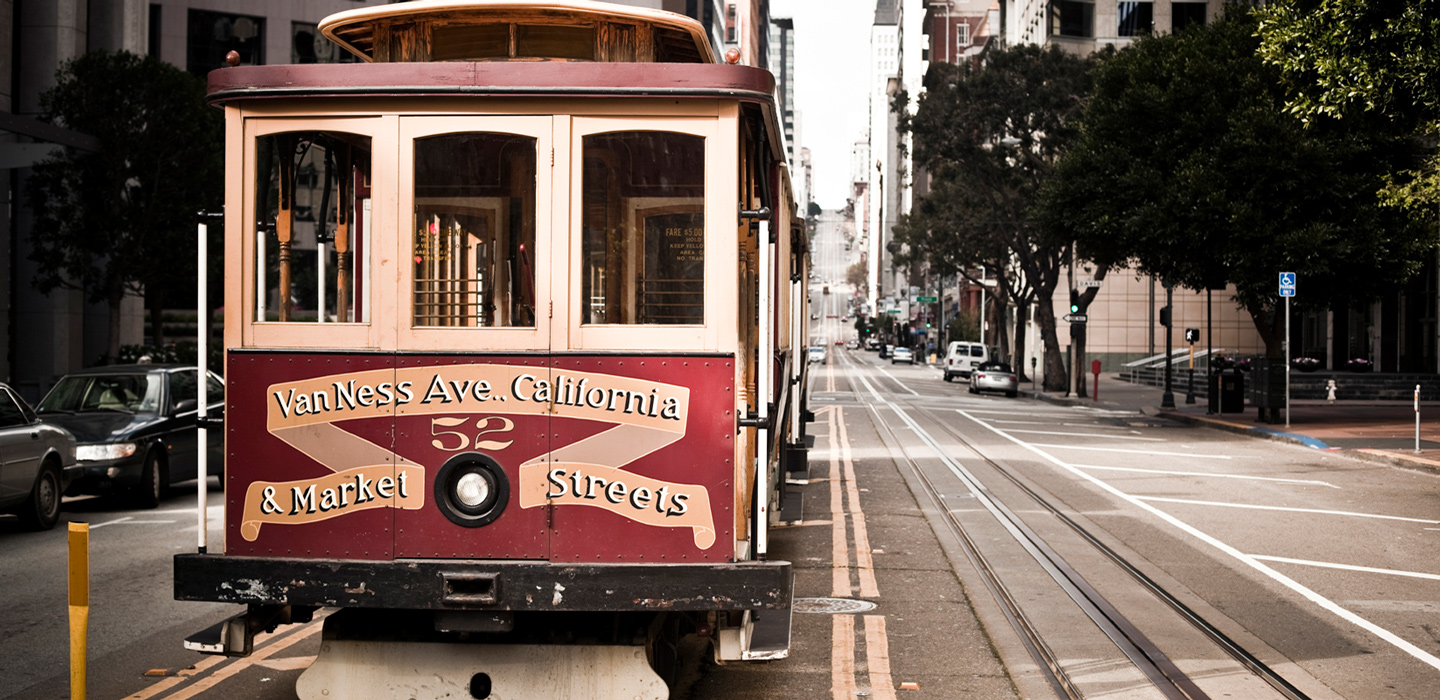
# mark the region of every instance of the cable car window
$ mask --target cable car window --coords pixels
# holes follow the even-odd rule
[[[414,221],[413,254],[414,266],[414,325],[420,327],[535,327],[536,138],[500,133],[463,133],[420,138],[415,141]]]
[[[679,133],[631,131],[591,135],[583,137],[583,224],[582,263],[583,324],[635,324],[698,325],[704,323],[704,228],[705,138]]]
[[[256,198],[258,290],[254,321],[309,322],[368,322],[364,276],[356,280],[356,260],[364,260],[368,252],[371,144],[370,138],[346,133],[313,131],[282,133],[258,137],[256,152]]]

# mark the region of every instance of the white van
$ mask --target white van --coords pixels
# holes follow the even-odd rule
[[[975,367],[990,360],[990,353],[988,348],[980,342],[951,342],[948,346],[943,369],[945,382],[952,381],[955,376],[968,378]]]

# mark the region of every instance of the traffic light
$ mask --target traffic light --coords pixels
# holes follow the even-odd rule
[[[1070,298],[1069,313],[1073,314],[1077,314],[1080,312],[1079,297],[1078,289],[1071,288],[1070,290]]]
[[[1159,314],[1159,320],[1161,325],[1167,327],[1171,327],[1171,306],[1168,305],[1161,307]]]
[[[1193,328],[1187,328],[1185,331],[1185,339],[1187,343],[1193,344],[1199,342],[1200,338],[1200,333],[1199,329]]]

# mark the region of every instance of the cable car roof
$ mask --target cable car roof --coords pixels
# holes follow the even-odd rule
[[[557,61],[716,63],[716,58],[702,25],[692,19],[675,13],[587,0],[417,0],[340,12],[325,18],[318,26],[323,35],[368,62],[465,61]]]

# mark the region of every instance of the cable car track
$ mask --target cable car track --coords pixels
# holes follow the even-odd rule
[[[877,413],[882,407],[891,410],[966,487],[1086,614],[1168,700],[1200,700],[1210,698],[1147,637],[979,480],[953,457],[909,414],[914,410],[941,427],[945,435],[970,449],[984,464],[1020,489],[1021,493],[1048,512],[1210,640],[1217,647],[1288,700],[1309,700],[1308,696],[1221,631],[1023,481],[1009,469],[986,456],[980,447],[926,406],[897,406],[862,374],[856,374],[858,381],[849,387],[859,401]],[[916,462],[931,455],[917,456],[884,420],[875,420],[892,445],[899,445],[903,459],[983,580],[1057,697],[1077,700],[1084,697],[1052,648],[1046,643],[1004,581],[944,502],[934,480]],[[872,396],[866,397],[861,386]]]

